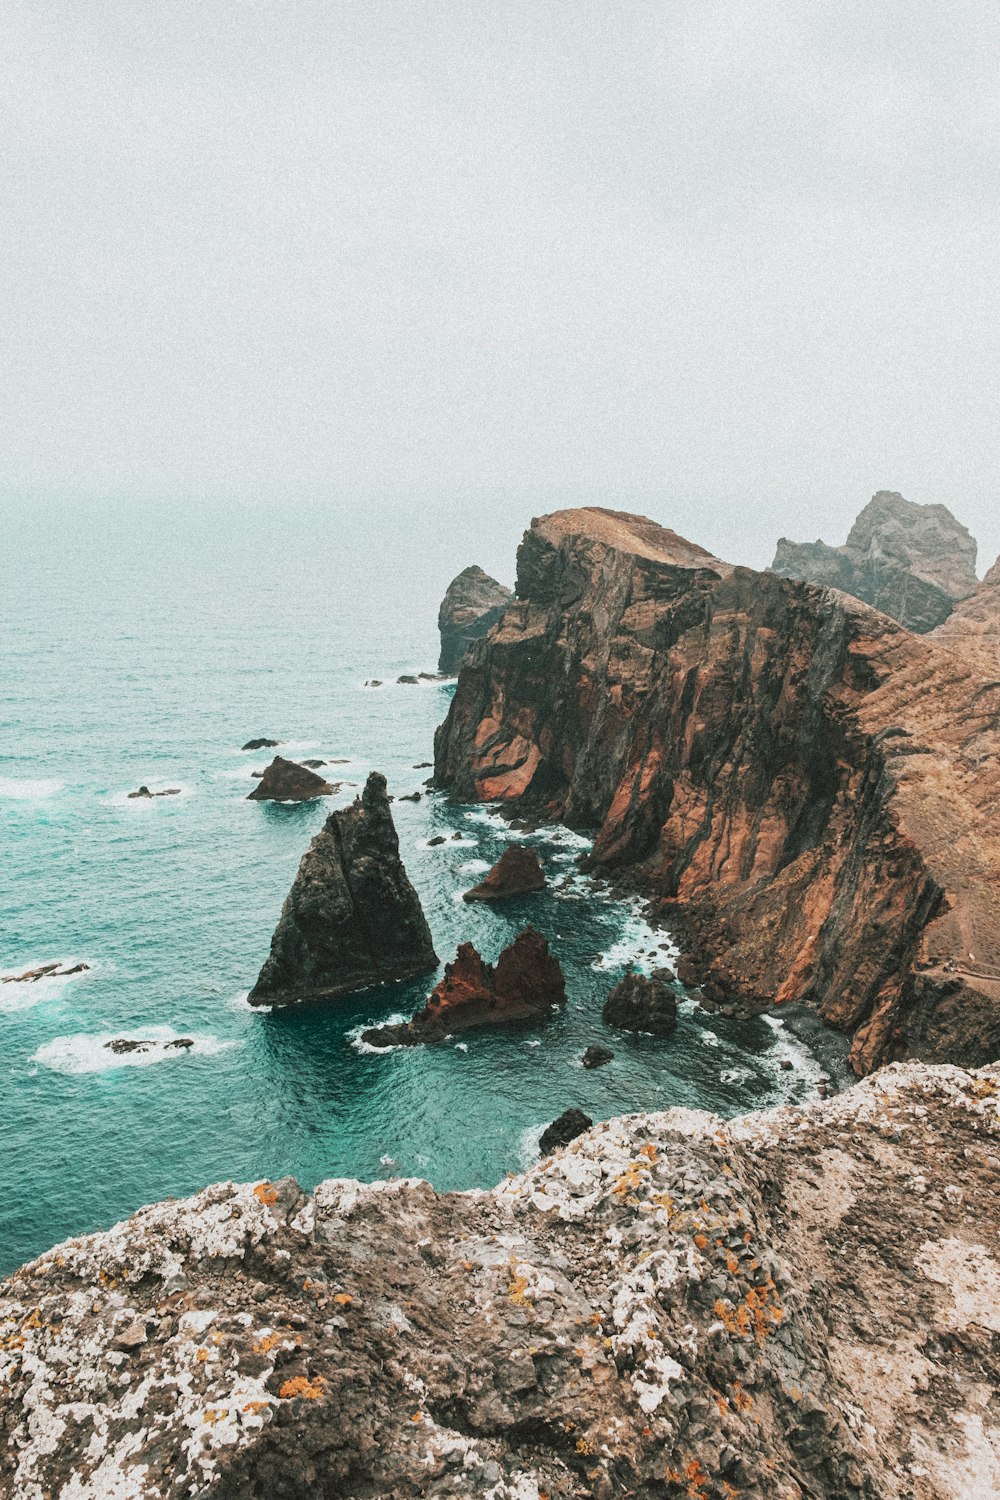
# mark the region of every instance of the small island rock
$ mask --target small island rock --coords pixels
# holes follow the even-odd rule
[[[677,1006],[675,994],[660,978],[631,973],[626,975],[607,997],[602,1013],[605,1023],[623,1029],[647,1032],[662,1036],[672,1034],[677,1024]]]
[[[514,844],[509,846],[481,883],[464,893],[463,900],[467,902],[483,901],[492,902],[544,889],[546,882],[545,875],[534,851],[522,845]]]
[[[277,748],[282,742],[271,738],[263,737],[258,737],[250,740],[242,746],[242,751],[251,751],[266,748]]]
[[[590,1045],[586,1050],[581,1060],[584,1069],[594,1069],[605,1065],[614,1059],[615,1053],[608,1048],[600,1045]]]
[[[336,789],[312,770],[277,755],[264,772],[259,784],[249,795],[247,800],[299,801],[332,794]]]

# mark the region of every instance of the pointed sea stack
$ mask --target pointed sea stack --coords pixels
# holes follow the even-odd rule
[[[336,789],[313,771],[302,765],[276,756],[264,772],[257,787],[249,794],[247,800],[301,801],[332,794]]]
[[[565,1005],[565,981],[559,962],[549,951],[547,941],[529,925],[500,955],[495,969],[484,961],[472,943],[463,943],[422,1010],[408,1023],[369,1029],[360,1040],[374,1046],[412,1045],[440,1041],[452,1034],[474,1028],[542,1018],[553,1009]]]
[[[464,893],[463,900],[467,902],[483,901],[494,902],[544,889],[546,882],[545,875],[534,851],[522,845],[510,845],[481,883]]]
[[[362,795],[348,808],[332,812],[303,858],[272,939],[271,952],[249,997],[251,1004],[284,1005],[335,998],[390,981],[403,980],[431,972],[439,963],[421,904],[401,861],[384,776],[372,771]]]
[[[500,618],[506,605],[513,596],[510,590],[491,577],[480,567],[474,565],[465,569],[453,579],[447,590],[439,610],[438,626],[441,637],[439,672],[450,675],[458,671],[470,642],[484,636]]]

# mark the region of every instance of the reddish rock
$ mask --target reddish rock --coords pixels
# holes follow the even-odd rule
[[[545,876],[535,852],[525,846],[514,844],[509,846],[481,883],[464,893],[463,899],[467,902],[483,901],[492,902],[544,889],[546,883]]]
[[[307,767],[276,756],[264,772],[257,787],[249,794],[247,800],[300,801],[333,794],[336,788]]]
[[[589,867],[656,898],[685,946],[686,972],[751,1008],[792,1000],[812,1004],[829,1023],[853,1036],[852,1062],[859,1072],[909,1056],[976,1067],[1000,1053],[1000,674],[961,655],[955,642],[917,636],[849,597],[778,576],[729,566],[643,517],[585,508],[535,520],[519,551],[517,597],[462,671],[448,716],[436,739],[436,780],[459,800],[508,802],[528,813],[597,829]]]
[[[373,1028],[363,1033],[361,1040],[375,1046],[406,1045],[439,1041],[450,1034],[474,1028],[537,1019],[547,1016],[553,1007],[565,1005],[565,980],[557,959],[550,953],[545,938],[528,926],[500,955],[495,969],[484,961],[472,943],[460,944],[455,960],[446,966],[444,975],[423,1008],[409,1023]]]

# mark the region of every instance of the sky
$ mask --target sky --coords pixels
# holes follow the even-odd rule
[[[779,535],[842,543],[855,514],[877,488],[948,505],[979,538],[981,570],[1000,553],[998,466],[1000,299],[1000,6],[962,0],[463,0],[3,0],[0,28],[0,499],[21,509],[107,496],[124,505],[322,503],[348,526],[362,513],[502,517],[505,529],[560,505],[596,503],[644,511],[734,561],[767,565]]]

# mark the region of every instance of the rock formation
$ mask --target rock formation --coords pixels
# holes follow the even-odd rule
[[[0,975],[0,983],[33,983],[42,979],[67,977],[89,970],[91,966],[83,961],[70,966],[57,961],[36,966],[17,974]]]
[[[588,1070],[602,1067],[614,1059],[615,1053],[604,1046],[593,1044],[586,1048],[581,1060],[583,1067]]]
[[[958,604],[947,620],[934,631],[932,639],[966,659],[979,675],[985,678],[1000,676],[1000,559],[973,593]]]
[[[544,889],[546,883],[545,876],[535,852],[523,845],[513,844],[506,849],[500,859],[481,882],[464,894],[463,899],[467,902],[483,901],[494,902]]]
[[[578,1108],[570,1108],[565,1111],[543,1131],[539,1139],[539,1152],[544,1156],[569,1144],[583,1134],[593,1126],[593,1120]]]
[[[458,671],[469,643],[482,637],[499,619],[512,596],[511,591],[474,564],[460,572],[449,585],[439,610],[438,625],[441,638],[439,670],[442,674],[451,675]]]
[[[300,801],[333,794],[337,789],[307,767],[276,756],[265,770],[258,785],[248,796],[247,800]]]
[[[170,788],[155,792],[151,791],[147,786],[143,784],[136,790],[127,794],[128,800],[143,799],[152,799],[158,797],[162,797],[180,795],[180,788]]]
[[[431,935],[418,897],[402,864],[384,776],[372,771],[361,796],[350,807],[332,812],[304,855],[272,939],[271,952],[249,997],[251,1004],[286,1005],[302,1001],[331,999],[379,984],[426,974],[437,966]]]
[[[267,737],[258,737],[249,740],[242,747],[242,751],[251,751],[266,748],[276,748],[283,742]]]
[[[898,493],[879,491],[859,515],[843,547],[832,547],[821,541],[800,544],[781,538],[772,567],[778,574],[841,590],[867,603],[918,633],[931,631],[948,617],[956,601],[967,597],[976,587],[976,544],[966,528],[942,505],[919,505],[907,501]]]
[[[407,1023],[389,1025],[364,1031],[360,1040],[374,1046],[411,1045],[437,1042],[452,1034],[469,1029],[542,1019],[554,1008],[565,1004],[565,981],[559,962],[550,952],[546,940],[529,925],[501,953],[495,968],[484,961],[472,943],[463,943],[422,1010]]]
[[[640,1031],[662,1036],[673,1034],[677,1023],[677,1003],[673,990],[659,978],[638,973],[629,973],[612,989],[603,1007],[602,1016],[605,1023],[621,1029]]]
[[[538,1166],[488,1192],[439,1195],[419,1180],[322,1182],[310,1196],[292,1180],[211,1187],[192,1198],[150,1206],[110,1231],[67,1241],[0,1284],[0,1343],[6,1441],[0,1447],[0,1494],[11,1497],[254,1500],[481,1497],[497,1500],[652,1497],[668,1500],[971,1500],[1000,1493],[995,1393],[1000,1383],[997,1158],[999,1072],[893,1066],[827,1102],[729,1121],[683,1109],[604,1122]]]
[[[761,1006],[787,1000],[810,1002],[829,1023],[853,1035],[852,1059],[858,1072],[906,1056],[977,1065],[1000,1054],[1000,674],[981,675],[943,642],[916,636],[848,597],[767,573],[730,567],[644,518],[585,508],[535,520],[519,551],[517,596],[488,638],[473,645],[436,744],[436,781],[460,800],[496,800],[597,831],[589,866],[647,893],[674,928],[694,969],[723,995]]]

